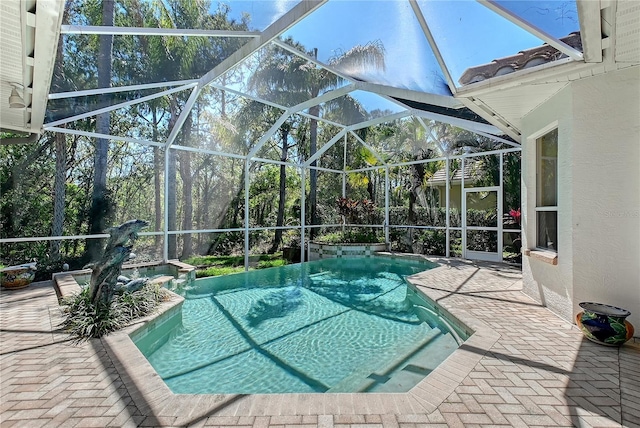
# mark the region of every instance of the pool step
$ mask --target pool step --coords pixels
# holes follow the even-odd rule
[[[401,392],[408,391],[417,384],[451,354],[452,350],[458,347],[456,340],[449,332],[438,337],[431,343],[406,360],[398,367],[391,372],[387,372],[388,380],[371,385],[367,391],[370,392]]]
[[[418,341],[397,349],[397,354],[402,357],[382,365],[374,359],[371,364],[365,366],[355,371],[350,375],[346,377],[331,388],[326,392],[358,392],[366,390],[376,383],[383,383],[389,380],[388,373],[392,372],[399,366],[406,362],[406,360],[418,352],[424,347],[441,335],[442,333],[438,328],[434,328],[427,333],[422,339]]]

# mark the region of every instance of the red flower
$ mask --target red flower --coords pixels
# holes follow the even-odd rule
[[[513,219],[516,223],[520,224],[521,214],[520,208],[516,209],[510,209],[509,214]]]

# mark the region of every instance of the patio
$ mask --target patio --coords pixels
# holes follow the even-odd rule
[[[145,373],[145,361],[123,358],[133,345],[113,346],[128,339],[121,333],[75,346],[55,327],[59,319],[57,299],[51,282],[39,282],[26,289],[0,292],[1,423],[3,427],[18,426],[243,426],[398,427],[437,426],[614,426],[639,427],[640,413],[640,341],[636,338],[619,348],[604,347],[585,340],[577,327],[558,317],[522,292],[522,276],[519,271],[505,265],[440,258],[443,267],[417,275],[413,282],[426,294],[464,322],[471,323],[478,332],[443,364],[447,370],[437,370],[408,394],[342,394],[230,396],[180,396],[166,393],[156,374]]]

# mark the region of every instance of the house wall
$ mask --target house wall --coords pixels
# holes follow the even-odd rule
[[[545,304],[558,315],[569,320],[582,309],[577,304],[583,301],[595,301],[622,307],[633,312],[628,320],[638,328],[640,324],[640,101],[640,67],[636,66],[607,74],[575,81],[523,118],[523,132],[525,136],[523,151],[523,248],[535,248],[535,139],[541,131],[557,122],[559,133],[558,160],[559,164],[558,241],[557,266],[529,257],[523,257],[524,292]]]
[[[562,317],[568,320],[572,319],[573,283],[573,236],[571,228],[573,171],[571,167],[573,153],[572,140],[573,118],[572,113],[573,105],[571,85],[567,85],[563,90],[523,118],[522,176],[522,199],[523,203],[521,221],[523,234],[522,239],[523,250],[536,248],[536,139],[557,127],[558,131],[558,216],[558,265],[552,265],[530,257],[523,257],[523,277],[524,291]]]

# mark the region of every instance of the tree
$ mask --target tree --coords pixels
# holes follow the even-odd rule
[[[319,96],[319,94],[339,86],[344,79],[324,68],[315,66],[306,60],[279,47],[275,47],[252,77],[252,86],[259,88],[261,94],[268,94],[270,99],[285,105],[294,105]],[[384,68],[384,48],[380,40],[364,45],[358,45],[329,59],[328,64],[334,67],[352,70],[359,70],[367,67]],[[318,224],[317,198],[317,161],[310,164],[311,169],[309,175],[310,191],[308,200],[311,226]],[[327,102],[324,107],[327,115],[330,110],[354,113],[364,115],[354,98],[347,96]],[[309,122],[309,158],[317,152],[318,128],[318,121],[315,117],[320,117],[321,108],[319,104],[309,108],[309,113],[312,117]],[[289,38],[284,42],[316,59],[318,54],[317,48],[309,49]],[[315,235],[316,231],[313,227],[310,233],[311,238]]]
[[[94,162],[94,173],[92,199],[89,221],[89,234],[99,234],[105,232],[107,219],[111,211],[111,204],[107,188],[107,166],[109,143],[107,139],[97,138],[96,143]],[[98,88],[107,88],[111,86],[111,80],[113,35],[101,35],[98,56]],[[102,0],[102,26],[114,26],[114,0]],[[95,260],[100,254],[104,240],[91,239],[87,240],[87,256],[89,260]],[[97,115],[96,120],[96,133],[110,134],[110,112]],[[109,98],[105,95],[101,95],[102,104],[107,105]]]

